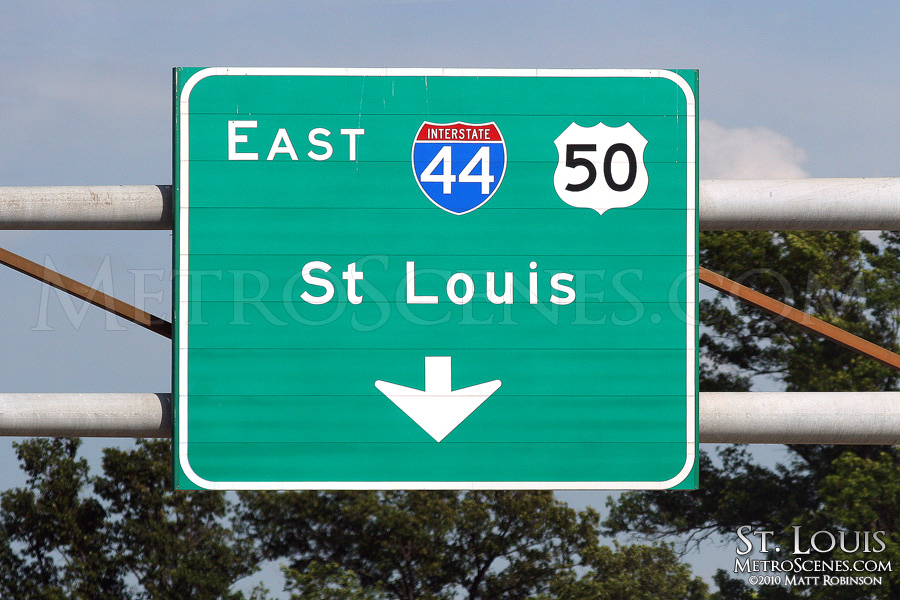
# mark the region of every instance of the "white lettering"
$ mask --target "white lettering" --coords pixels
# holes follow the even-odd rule
[[[334,285],[327,279],[316,276],[312,274],[312,270],[319,270],[326,272],[331,271],[331,265],[322,261],[310,261],[302,268],[302,277],[306,283],[322,287],[325,291],[323,295],[319,296],[314,296],[305,291],[301,294],[301,298],[307,303],[316,305],[323,304],[331,300],[334,295]]]
[[[346,271],[342,273],[342,278],[347,281],[347,290],[348,298],[351,304],[359,304],[362,302],[363,298],[356,293],[356,282],[362,280],[365,273],[356,271],[356,263],[354,262],[349,264]]]
[[[349,160],[353,161],[357,160],[356,156],[357,140],[357,136],[365,135],[365,130],[360,128],[352,129],[341,129],[340,132],[343,135],[347,135],[349,139]]]
[[[559,282],[564,281],[570,282],[574,281],[574,275],[567,273],[556,273],[551,278],[550,285],[555,290],[567,294],[563,299],[555,295],[551,295],[550,301],[554,304],[561,305],[566,305],[571,303],[575,300],[576,296],[574,289],[567,285]]]
[[[327,137],[332,133],[328,130],[320,127],[310,130],[308,138],[310,143],[325,150],[323,154],[317,154],[312,151],[308,151],[308,156],[314,160],[319,161],[323,161],[329,159],[333,153],[333,147],[329,142],[323,139],[318,139],[317,135]]]
[[[474,283],[471,277],[464,273],[456,273],[449,278],[446,287],[447,294],[450,300],[455,304],[460,305],[467,304],[472,298],[474,294]],[[456,285],[459,281],[463,282],[464,290],[463,297],[456,294]]]
[[[417,296],[415,292],[415,265],[414,261],[407,261],[406,265],[407,299],[407,304],[437,304],[438,300],[437,296]]]
[[[538,281],[536,272],[529,272],[529,304],[538,304]],[[537,269],[537,264],[535,261],[531,261],[529,265],[531,269]]]
[[[240,135],[236,133],[238,128],[257,128],[257,121],[228,121],[228,160],[258,160],[258,153],[242,152],[237,152],[236,147],[238,143],[246,143],[248,139],[248,135]]]
[[[794,554],[802,555],[806,555],[810,554],[810,550],[808,549],[804,551],[800,549],[800,536],[801,526],[793,526],[794,532]]]
[[[495,273],[489,270],[486,275],[486,291],[488,300],[494,304],[513,304],[513,291],[514,277],[512,272],[505,272],[504,277],[504,291],[502,296],[497,296],[495,288]]]
[[[753,550],[753,544],[743,533],[748,532],[753,528],[750,526],[742,526],[737,529],[737,535],[741,543],[743,543],[746,547],[742,550],[737,548],[737,554],[742,556],[747,554]],[[735,572],[739,572],[736,565]]]
[[[285,129],[279,129],[266,159],[269,161],[273,160],[276,154],[288,154],[294,161],[299,160],[291,141]]]

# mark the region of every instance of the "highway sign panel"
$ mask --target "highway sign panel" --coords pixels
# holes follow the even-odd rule
[[[175,70],[175,454],[175,487],[182,489],[657,489],[697,487],[696,305],[697,79],[696,71],[210,68]]]

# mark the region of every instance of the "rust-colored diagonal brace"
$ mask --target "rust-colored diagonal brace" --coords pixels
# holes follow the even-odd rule
[[[886,366],[900,370],[900,355],[886,349],[806,313],[749,288],[700,266],[699,277],[700,281],[710,287],[735,298],[748,303],[769,313],[783,318],[807,330],[823,336],[853,351],[873,359]]]
[[[172,324],[153,315],[54,271],[4,249],[0,248],[0,262],[19,272],[34,278],[53,287],[68,293],[91,304],[111,312],[131,322],[135,323],[170,339],[172,338]]]

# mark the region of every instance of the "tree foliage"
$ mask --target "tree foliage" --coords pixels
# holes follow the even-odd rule
[[[236,600],[244,596],[229,591],[234,581],[256,570],[256,559],[249,542],[238,538],[227,526],[232,508],[221,492],[179,493],[170,492],[169,466],[171,447],[167,441],[140,441],[134,450],[105,449],[102,476],[90,476],[86,460],[77,456],[80,440],[37,438],[16,445],[17,454],[27,477],[27,487],[4,491],[0,497],[0,598],[33,599],[145,600],[218,599]]]
[[[110,600],[241,599],[245,595],[233,591],[235,582],[256,570],[261,557],[286,560],[287,589],[295,599],[316,600],[585,599],[652,598],[702,600],[707,588],[667,545],[601,547],[598,536],[598,516],[592,509],[577,513],[548,492],[337,492],[243,493],[235,504],[220,492],[177,492],[170,490],[170,442],[141,440],[133,450],[105,449],[101,475],[91,475],[86,461],[78,456],[78,439],[34,439],[15,445],[28,485],[0,493],[0,598],[68,600]],[[269,595],[259,588],[251,596],[261,600]]]
[[[620,546],[617,542],[612,548],[605,546],[593,546],[582,551],[582,566],[587,573],[579,577],[573,577],[574,572],[570,571],[554,579],[551,585],[552,592],[549,597],[561,600],[699,600],[707,597],[707,586],[698,578],[692,577],[689,566],[679,561],[677,555],[668,544]]]
[[[120,577],[122,567],[116,556],[109,552],[105,528],[106,510],[95,497],[84,497],[83,493],[90,480],[86,460],[77,458],[78,440],[32,440],[17,446],[17,453],[27,477],[27,487],[5,491],[0,500],[0,597],[25,600],[83,598],[114,600],[125,597],[124,585]]]
[[[331,600],[361,598],[368,600],[479,600],[660,598],[705,599],[706,586],[683,565],[668,546],[609,548],[598,544],[598,515],[591,509],[578,513],[547,492],[411,492],[307,492],[243,494],[243,523],[260,541],[266,558],[288,560],[287,576],[295,600]]]
[[[702,452],[700,489],[691,493],[628,493],[612,504],[605,525],[610,532],[637,532],[652,539],[671,538],[690,544],[716,533],[734,541],[738,526],[775,532],[771,542],[781,548],[764,557],[775,560],[795,558],[791,553],[795,525],[808,536],[818,531],[886,531],[889,551],[882,554],[812,552],[812,559],[873,558],[886,561],[895,556],[900,528],[900,498],[895,487],[900,469],[900,452],[894,448],[874,446],[791,445],[787,464],[761,465],[741,446],[719,447],[715,459]],[[887,233],[879,247],[856,232],[715,232],[701,235],[701,263],[709,268],[896,352],[900,309],[900,237]],[[704,328],[701,338],[701,391],[747,390],[754,376],[764,375],[781,381],[788,391],[876,391],[897,389],[898,372],[757,310],[720,296],[700,302]],[[900,583],[894,574],[885,574],[883,585],[870,588],[806,586],[752,588],[722,572],[717,576],[718,598],[900,598]]]
[[[717,232],[701,234],[701,264],[715,271],[879,345],[897,349],[900,297],[890,292],[898,289],[897,269],[900,263],[891,252],[896,246],[892,243],[882,250],[857,232]],[[895,389],[899,380],[896,371],[805,331],[786,321],[718,294],[713,300],[702,300],[700,308],[704,330],[701,336],[702,358],[704,362],[701,385],[711,391],[715,388],[748,389],[750,376],[767,375],[780,379],[788,391],[857,391]]]
[[[172,492],[170,476],[171,445],[167,440],[142,441],[136,451],[125,451],[112,448],[104,450],[103,467],[106,475],[95,482],[96,493],[106,502],[113,517],[108,523],[112,550],[124,563],[129,574],[136,578],[141,591],[132,597],[140,600],[188,598],[202,600],[225,598],[239,599],[243,595],[228,593],[233,583],[257,570],[251,542],[234,534],[228,524],[233,508],[222,492]]]

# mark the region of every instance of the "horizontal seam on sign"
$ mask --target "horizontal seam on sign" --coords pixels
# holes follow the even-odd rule
[[[607,347],[565,348],[541,347],[525,348],[521,347],[511,348],[481,347],[468,347],[464,350],[477,351],[492,351],[522,349],[548,352],[555,351],[564,351],[575,353],[596,351],[607,352],[611,351],[632,352],[658,351],[663,352],[685,352],[685,348],[623,348],[619,346],[611,346]],[[244,351],[248,352],[259,351],[338,351],[345,352],[355,350],[397,350],[396,348],[374,347],[362,347],[357,346],[349,347],[258,347],[247,346],[243,347],[210,347],[194,346],[191,350],[216,351]],[[430,352],[435,353],[446,352],[451,349],[416,348],[410,347],[401,350],[408,351],[418,351],[424,353]],[[463,348],[457,348],[453,350],[463,350]]]
[[[277,206],[193,206],[188,210],[330,210],[342,212],[350,210],[373,210],[379,212],[383,212],[387,210],[418,210],[424,212],[433,212],[435,207],[429,206]],[[484,205],[477,210],[493,211],[526,210],[531,212],[540,211],[557,211],[561,210],[572,211],[572,206],[547,206],[543,207],[515,206],[499,207]],[[662,207],[644,208],[628,207],[640,212],[663,211],[668,212],[672,211],[685,212],[684,208],[673,208]]]
[[[184,252],[180,255],[193,257],[202,256],[216,256],[220,257],[235,256],[260,256],[299,257],[311,255],[313,251],[300,254],[292,253],[263,253],[259,254],[241,253],[214,254],[210,253]],[[407,255],[413,257],[460,258],[467,257],[512,258],[528,256],[523,254],[504,254],[476,255],[454,254]],[[341,254],[327,253],[317,253],[317,256],[338,257],[362,257],[373,256],[398,257],[400,253],[377,253],[365,252]],[[661,254],[657,255],[645,254],[637,254],[633,255],[595,255],[599,257],[619,257],[623,258],[644,257],[669,257],[682,259],[686,257],[682,254],[677,255]],[[539,257],[554,257],[565,258],[586,255],[561,255],[539,254]]]
[[[664,254],[621,255],[609,254],[549,254],[543,253],[539,257],[582,258],[599,259],[603,258],[664,257],[672,257],[683,261],[684,255]],[[526,254],[504,255],[494,254],[455,254],[405,254],[404,256],[415,258],[482,258],[493,259],[499,257],[515,258],[530,256]],[[276,254],[255,254],[249,255],[245,253],[225,253],[205,254],[189,253],[193,256],[243,257],[250,256],[256,256],[301,257],[306,256],[310,253]],[[326,257],[358,257],[359,253],[327,253]],[[365,256],[382,256],[390,258],[389,254],[374,254],[370,253]]]
[[[407,352],[413,351],[422,352],[445,352],[458,350],[481,351],[493,351],[506,350],[510,351],[525,350],[538,350],[548,352],[593,352],[597,351],[640,352],[678,352],[684,354],[685,347],[659,348],[623,348],[619,346],[574,348],[568,347],[527,347],[523,346],[493,347],[424,347],[407,346],[400,348],[396,347],[370,346],[363,347],[355,346],[337,346],[329,347],[311,346],[289,347],[260,347],[246,346],[224,347],[217,346],[213,347],[192,346],[189,350],[220,351],[338,351],[344,352],[356,350],[361,352],[375,350],[387,350]]]
[[[192,393],[191,398],[257,398],[261,396],[265,397],[290,398],[326,397],[333,398],[384,398],[383,394],[379,393],[367,394],[335,394],[331,393],[311,394],[282,394],[264,393],[242,394],[198,394]],[[512,394],[504,394],[497,391],[491,397],[519,397],[552,399],[561,397],[568,398],[620,398],[624,399],[641,398],[676,398],[680,399],[684,398],[684,394],[641,394],[637,395],[623,394],[524,394],[520,393]]]
[[[311,160],[302,160],[284,159],[274,160],[262,159],[242,161],[235,161],[219,158],[193,158],[191,163],[237,163],[251,166],[257,163],[274,164],[282,163],[302,166],[323,165],[328,163],[315,162]],[[339,160],[335,159],[327,161],[333,165],[402,165],[406,167],[410,165],[410,161],[378,160]],[[559,161],[543,160],[508,160],[506,164],[527,164],[558,165]],[[645,161],[644,164],[661,165],[676,165],[681,166],[694,162],[686,160]],[[626,164],[624,162],[615,164]]]
[[[392,347],[374,346],[361,348],[355,347],[351,348],[345,347],[325,347],[311,346],[296,349],[307,351],[318,351],[322,350],[333,351],[345,351],[354,349],[364,352],[371,350],[389,350],[403,352],[430,350],[441,352],[452,350],[508,350],[512,351],[525,350],[571,351],[571,348],[552,348],[524,346],[502,346],[482,348],[471,348],[467,346],[452,346],[436,345],[422,348],[412,347]],[[686,349],[682,346],[672,348],[643,348],[621,349],[625,351],[651,351],[656,350],[670,352],[678,351],[682,352]],[[242,347],[233,348],[211,348],[215,350],[245,350],[250,348]],[[284,348],[273,347],[275,348],[252,348],[256,350],[284,350]],[[577,350],[609,350],[601,348],[585,348]]]
[[[625,445],[634,445],[643,447],[651,444],[684,446],[684,440],[672,441],[659,441],[651,439],[633,442],[617,441],[585,441],[577,442],[555,441],[543,441],[535,442],[531,440],[516,441],[486,442],[467,442],[459,441],[453,442],[446,440],[439,442],[442,446],[451,444],[460,445],[505,445],[516,444],[525,445],[546,444],[573,445],[596,444],[620,446]],[[387,445],[434,445],[438,443],[433,440],[412,441],[354,442],[338,442],[334,443],[314,441],[277,442],[261,442],[250,441],[228,442],[215,442],[211,441],[203,442],[192,440],[190,444],[222,444],[237,445],[260,444],[301,444],[305,445],[320,444],[339,445],[347,444],[370,445],[374,444]],[[682,437],[684,432],[678,432]]]
[[[576,118],[596,119],[610,117],[625,118],[638,117],[643,118],[676,119],[687,115],[683,112],[678,112],[663,114],[652,112],[635,114],[611,113],[580,113],[576,114],[562,113],[547,113],[539,115],[531,115],[523,113],[430,113],[423,117],[429,119],[436,116],[447,116],[453,118],[458,115],[465,117],[488,117],[493,120],[494,116],[505,117],[518,117],[531,119],[536,117],[559,118],[569,119]],[[192,112],[191,117],[201,116],[218,117],[254,117],[258,116],[317,117],[321,118],[334,117],[410,117],[416,120],[423,118],[422,113],[414,113],[400,112],[394,113],[380,112],[326,113],[270,112],[228,112],[224,111],[210,112]],[[439,142],[443,141],[454,142],[477,141],[492,143],[499,143],[503,140],[416,140],[427,142]],[[455,125],[455,121],[448,123],[442,123],[438,125]],[[674,125],[672,129],[678,129],[679,125]],[[475,127],[483,123],[474,123]]]
[[[200,300],[191,300],[190,304],[248,304],[261,303],[265,305],[275,305],[287,303],[282,297],[269,300],[257,298],[251,299],[229,299],[219,300],[204,298]],[[591,302],[577,300],[564,305],[551,305],[547,303],[542,305],[546,308],[552,308],[552,306],[595,306],[634,307],[637,302],[633,303],[626,301],[597,301]],[[366,307],[374,307],[387,305],[408,305],[404,301],[386,300],[381,302],[365,301],[360,304],[353,304],[344,299],[335,301],[330,301],[326,304],[317,306],[344,306],[348,308],[353,306]],[[525,302],[511,303],[491,303],[484,297],[470,299],[465,305],[494,306],[502,307],[507,306],[529,307],[542,306]],[[423,304],[409,304],[409,306],[451,308],[464,305],[453,303],[449,301],[443,301],[439,303]],[[639,305],[671,305],[669,301],[665,300],[653,301],[641,300]],[[304,305],[308,303],[298,298],[289,298],[291,304]],[[211,293],[211,286],[206,286],[203,291]],[[475,275],[485,275],[476,271]],[[481,322],[471,323],[477,326]]]

